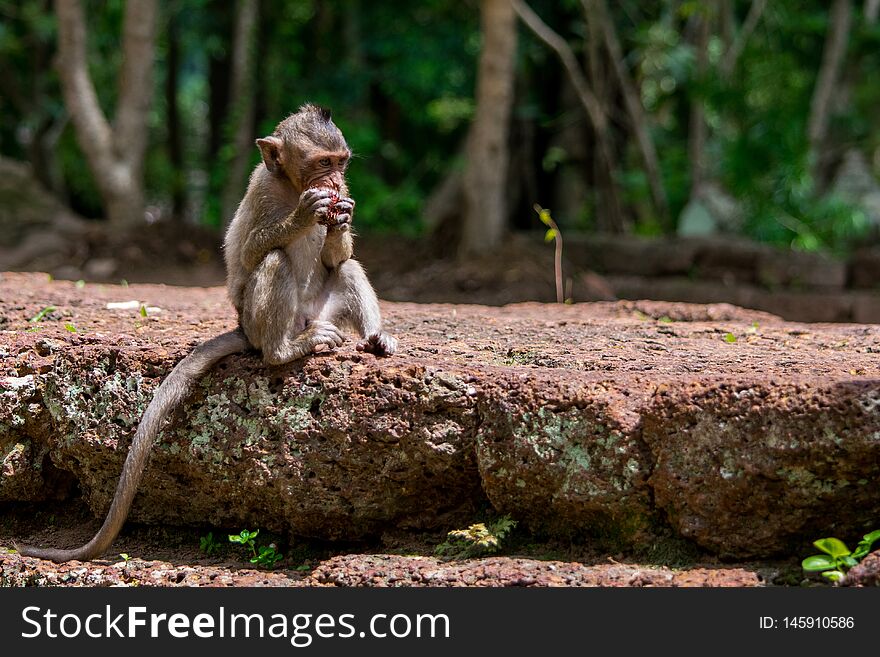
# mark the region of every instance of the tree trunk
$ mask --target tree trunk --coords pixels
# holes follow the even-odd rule
[[[168,151],[169,161],[173,170],[172,175],[172,207],[171,214],[174,221],[182,222],[184,218],[186,202],[186,180],[178,97],[178,70],[180,65],[178,19],[179,9],[172,8],[169,14],[168,21],[168,33],[167,68],[165,90],[167,114],[168,144]]]
[[[254,150],[254,90],[253,86],[254,70],[254,55],[258,21],[258,0],[239,0],[237,7],[232,59],[232,73],[230,91],[230,108],[227,114],[227,123],[231,128],[233,152],[221,198],[221,218],[225,225],[231,221],[245,188],[248,165]]]
[[[476,113],[469,134],[466,147],[467,158],[463,181],[464,201],[464,216],[462,236],[459,252],[464,255],[495,250],[499,247],[505,231],[507,219],[506,179],[509,162],[508,134],[513,100],[516,45],[517,40],[515,16],[509,0],[481,0],[481,24],[483,43],[478,68],[476,90]]]
[[[207,158],[210,169],[217,164],[218,155],[226,139],[224,128],[230,103],[230,65],[231,59],[228,47],[209,49],[208,79],[209,93],[208,119],[209,123]],[[227,1],[222,0],[209,0],[205,3],[207,28],[220,36],[224,43],[233,39],[233,28]],[[212,193],[219,194],[219,190],[214,190],[212,184]]]
[[[852,16],[852,0],[834,0],[830,10],[829,25],[824,48],[822,62],[811,102],[808,126],[809,156],[814,180],[818,186],[822,186],[826,161],[823,153],[832,112],[832,104],[835,97],[848,43]]]
[[[584,10],[589,13],[593,12],[598,18],[603,39],[611,60],[614,71],[621,89],[625,105],[630,118],[630,124],[644,164],[646,174],[660,225],[669,230],[671,226],[667,195],[662,182],[659,160],[655,146],[649,132],[649,119],[642,105],[640,95],[625,63],[623,51],[612,18],[605,0],[583,0]]]
[[[752,0],[749,11],[736,37],[729,36],[725,41],[725,50],[720,63],[721,76],[727,80],[732,74],[749,38],[754,31],[767,5],[767,0]],[[727,18],[724,23],[728,23]],[[728,30],[732,29],[731,25]]]
[[[871,25],[876,24],[878,18],[878,14],[880,14],[880,0],[866,0],[864,7],[864,16],[867,23]]]
[[[689,125],[689,158],[691,165],[691,186],[690,197],[695,199],[706,177],[705,149],[708,136],[708,127],[705,121],[702,98],[696,97],[691,102]],[[706,13],[707,9],[696,14],[696,38],[695,42],[696,56],[696,76],[701,79],[706,75],[708,65],[710,30],[710,18]]]
[[[116,226],[128,225],[142,221],[144,213],[143,165],[148,137],[148,113],[152,95],[152,78],[156,28],[157,4],[154,0],[127,1],[123,21],[122,66],[119,76],[116,115],[111,126],[100,107],[94,85],[88,71],[85,22],[80,0],[55,0],[59,38],[57,62],[65,103],[74,126],[78,142],[83,150],[101,196],[108,219]]]
[[[608,184],[601,203],[605,210],[598,222],[599,226],[610,232],[624,232],[624,224],[618,186],[615,178],[618,168],[607,117],[601,103],[592,91],[574,54],[567,42],[541,20],[539,16],[522,0],[510,0],[518,16],[536,36],[551,48],[560,59],[592,124],[598,151],[605,164],[608,175],[604,178]]]

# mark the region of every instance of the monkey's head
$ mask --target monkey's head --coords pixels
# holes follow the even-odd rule
[[[331,119],[331,110],[307,103],[296,112],[279,123],[272,135],[256,140],[266,167],[273,175],[289,180],[299,194],[311,187],[324,187],[338,191],[344,188],[344,174],[351,156],[351,152],[341,132]]]

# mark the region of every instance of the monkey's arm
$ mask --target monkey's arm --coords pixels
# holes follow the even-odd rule
[[[241,262],[247,271],[253,271],[269,251],[287,246],[316,224],[331,203],[332,192],[326,189],[312,189],[304,191],[295,210],[278,218],[267,212],[264,216],[268,218],[251,230],[246,239],[241,251]]]
[[[328,228],[328,233],[321,254],[322,263],[327,269],[331,270],[335,269],[343,262],[351,258],[353,251],[353,239],[350,231],[346,225],[344,228]]]
[[[268,223],[252,231],[247,238],[241,252],[241,262],[247,271],[253,271],[269,251],[286,246],[311,227],[315,221],[308,221],[297,213],[293,212],[279,221]]]
[[[329,214],[326,221],[322,221],[327,227],[327,234],[321,254],[322,264],[329,270],[335,269],[343,262],[351,258],[353,251],[353,239],[350,227],[353,215],[355,203],[351,198],[344,196],[347,192],[347,188],[343,188],[340,192],[343,196],[333,206],[334,213]]]

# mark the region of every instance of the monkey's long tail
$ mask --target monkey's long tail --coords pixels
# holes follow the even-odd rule
[[[116,538],[126,519],[143,474],[150,452],[162,423],[177,406],[186,398],[195,382],[223,357],[244,351],[250,346],[240,329],[222,334],[203,343],[181,361],[177,365],[159,387],[140,422],[128,453],[111,506],[100,530],[87,544],[75,549],[43,549],[26,546],[14,546],[21,555],[59,562],[74,560],[90,560],[104,553]]]

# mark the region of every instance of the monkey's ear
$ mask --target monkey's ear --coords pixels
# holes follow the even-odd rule
[[[276,174],[280,173],[282,169],[281,152],[283,141],[279,138],[274,136],[270,136],[256,140],[256,144],[260,149],[263,161],[266,167],[271,173]]]

